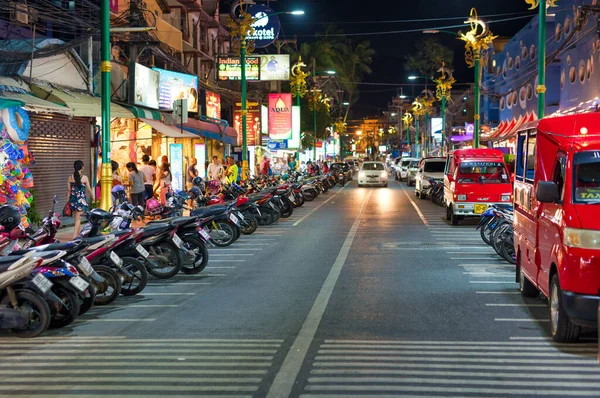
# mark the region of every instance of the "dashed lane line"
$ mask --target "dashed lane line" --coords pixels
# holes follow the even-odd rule
[[[305,215],[293,224],[294,227],[298,225],[302,222],[307,218],[318,210],[328,202],[336,197],[348,184],[346,184],[337,192],[332,196],[328,198],[320,204]]]

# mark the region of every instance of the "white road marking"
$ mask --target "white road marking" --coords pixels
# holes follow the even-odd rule
[[[285,358],[281,367],[267,393],[267,398],[280,398],[290,396],[295,382],[325,311],[350,250],[355,237],[357,233],[366,206],[372,195],[373,191],[369,190],[356,217],[354,222],[326,279],[298,335],[289,350]]]
[[[344,186],[337,192],[332,196],[328,198],[301,218],[293,224],[294,227],[298,225],[315,212],[323,206],[329,201],[336,197],[346,186]]]
[[[542,319],[522,318],[495,318],[494,320],[497,322],[550,322],[550,319]]]
[[[77,319],[73,322],[81,323],[96,322],[152,322],[156,320],[153,318],[142,319],[128,318],[123,318],[121,319]],[[2,353],[6,353],[6,350],[5,352]]]
[[[221,251],[260,251],[264,249],[254,248],[242,248],[244,249],[238,248],[210,248],[209,250],[208,248],[209,254],[212,253],[219,254],[214,252]]]
[[[241,392],[253,392],[258,390],[259,386],[228,386],[222,385],[214,386],[188,386],[178,385],[175,383],[171,383],[167,386],[137,384],[133,385],[129,383],[125,384],[105,384],[103,388],[102,384],[96,385],[86,385],[74,383],[72,384],[64,384],[60,386],[36,385],[35,390],[40,391],[52,391],[64,393],[66,391],[74,390],[79,391],[108,391],[112,392],[116,391],[120,391],[120,395],[122,395],[121,391],[150,391],[155,392],[158,390],[168,391],[170,396],[170,391],[201,392],[208,391],[212,392],[216,391]],[[23,384],[17,383],[9,384],[4,382],[0,387],[0,391],[4,391],[8,393],[23,388]],[[141,395],[147,397],[146,393]],[[47,397],[49,395],[43,394]]]
[[[144,296],[191,296],[197,294],[195,293],[153,293],[141,292],[139,295],[143,297]]]
[[[392,368],[407,368],[412,369],[416,368],[429,369],[460,369],[489,370],[512,371],[521,371],[525,375],[529,372],[537,371],[542,372],[586,372],[597,373],[597,368],[590,367],[556,366],[536,366],[526,365],[522,366],[498,365],[466,364],[446,364],[426,363],[422,364],[408,363],[388,363],[366,362],[316,362],[314,365],[315,368],[337,368],[341,367],[348,368],[375,368],[379,367]],[[338,369],[332,369],[334,372]]]
[[[477,291],[474,293],[479,294],[491,294],[510,295],[518,295],[521,293],[517,291]]]
[[[233,266],[208,266],[204,269],[234,269],[237,267]]]
[[[458,264],[458,266],[465,267],[510,267],[514,269],[515,266],[511,264],[506,263],[508,264],[490,263],[486,264],[470,263],[466,263],[462,264]]]
[[[152,283],[148,283],[147,287],[158,288],[166,288],[175,287],[183,285],[211,285],[211,283],[209,282],[177,282],[175,283],[168,283],[162,284]]]
[[[484,305],[491,307],[547,307],[547,305],[545,304],[515,304],[495,303],[487,303]]]
[[[474,284],[513,284],[517,283],[513,280],[514,281],[469,281],[469,283]]]
[[[396,370],[376,369],[316,369],[311,371],[311,374],[315,375],[397,375],[432,376],[453,377],[460,376],[497,378],[505,376],[506,372],[469,372],[467,373],[459,371],[432,371],[428,369],[420,370],[414,370],[400,369]],[[581,375],[577,374],[552,374],[552,379],[574,380],[572,379],[593,380],[600,380],[600,375],[596,374]],[[531,374],[526,372],[511,374],[511,377],[517,379],[533,379],[548,378],[548,374]]]
[[[487,257],[452,257],[449,259],[456,260],[491,260],[496,259],[500,262],[502,262],[506,263],[506,260],[503,259],[498,257],[497,254],[495,257],[491,255]]]
[[[464,275],[479,276],[499,277],[510,277],[514,278],[514,274],[508,273],[504,273],[484,272],[463,272]]]
[[[231,259],[214,259],[211,257],[212,258],[208,261],[212,264],[215,263],[230,263],[234,262],[236,263],[245,262],[248,260],[244,259],[239,259],[235,260]],[[186,277],[189,275],[175,275],[178,276],[182,277]]]
[[[169,308],[178,307],[178,305],[171,305],[149,304],[123,304],[121,305],[109,305],[101,306],[101,308]]]
[[[402,191],[408,199],[414,208],[420,218],[425,226],[429,226],[430,225],[429,222],[421,212],[421,211],[417,205],[412,199],[404,188],[402,188]]]
[[[513,336],[509,337],[509,340],[537,340],[549,341],[553,340],[549,337],[524,337]]]
[[[237,253],[233,254],[219,253],[209,253],[209,256],[212,257],[231,256],[253,256],[256,254],[254,253]]]

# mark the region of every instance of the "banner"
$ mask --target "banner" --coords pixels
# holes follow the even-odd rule
[[[211,92],[206,90],[206,116],[217,119],[221,119],[221,99],[220,94]]]
[[[172,188],[174,192],[185,190],[183,175],[183,144],[169,144],[169,151],[170,169],[172,176]]]
[[[268,55],[260,55],[260,81],[288,81],[290,78],[290,58],[289,54],[272,54]]]
[[[159,105],[161,109],[173,109],[173,101],[181,99],[188,99],[188,112],[198,112],[198,77],[193,75],[185,74],[157,68],[151,68],[159,73]]]
[[[260,106],[260,102],[247,101],[247,116],[246,131],[247,139],[246,141],[248,146],[253,146],[257,144],[257,140],[260,145],[261,117]],[[234,127],[238,133],[238,142],[241,146],[243,140],[242,123],[241,102],[236,102],[234,112]]]
[[[240,57],[217,57],[217,80],[222,81],[241,80],[241,64]],[[251,81],[256,81],[260,80],[260,57],[246,57],[246,66],[245,70],[246,74],[246,80]]]
[[[292,138],[292,97],[291,93],[271,93],[269,96],[268,108],[269,106],[269,136],[271,140],[280,140]]]
[[[134,105],[139,105],[155,109],[159,109],[159,72],[155,71],[140,64],[135,63],[134,80],[135,89],[133,101]]]

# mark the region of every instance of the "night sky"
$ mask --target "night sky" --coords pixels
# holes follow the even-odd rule
[[[307,15],[300,17],[284,15],[282,19],[283,36],[289,39],[297,35],[299,42],[311,40],[311,36],[323,29],[325,23],[334,22],[347,33],[357,33],[431,28],[459,25],[468,17],[471,7],[476,7],[480,16],[495,14],[515,13],[514,15],[492,16],[485,19],[494,20],[522,17],[520,19],[489,24],[493,33],[510,37],[528,22],[527,13],[533,16],[535,11],[527,11],[528,6],[524,0],[507,0],[501,1],[479,0],[418,0],[414,1],[404,0],[365,1],[351,0],[280,0],[270,4],[277,11],[304,9]],[[368,39],[376,52],[372,65],[373,73],[365,79],[367,83],[408,83],[407,77],[409,73],[404,70],[403,64],[405,55],[415,51],[415,43],[424,36],[421,32],[366,36],[355,36],[354,39]],[[360,85],[360,100],[353,112],[355,117],[363,117],[369,115],[376,115],[379,109],[383,109],[398,90],[398,86]],[[472,70],[467,69],[464,60],[464,44],[448,34],[438,34],[439,39],[446,45],[451,46],[455,50],[454,74],[458,82],[473,82]],[[464,17],[465,18],[447,20],[392,23],[363,23],[367,21],[409,20],[431,18]],[[423,87],[416,87],[415,92],[420,92]],[[460,28],[448,28],[457,32]],[[413,88],[407,87],[408,95]]]

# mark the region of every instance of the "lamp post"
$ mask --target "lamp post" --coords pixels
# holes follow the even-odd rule
[[[247,142],[247,92],[246,69],[246,54],[252,52],[248,48],[247,37],[253,35],[255,31],[253,25],[257,20],[243,9],[243,4],[252,4],[251,0],[241,0],[235,4],[229,19],[230,34],[232,38],[239,38],[240,46],[241,91],[241,114],[242,144],[242,179],[247,179],[248,175]],[[297,11],[281,12],[270,14],[272,16],[281,14],[300,15],[304,15],[304,11]],[[240,5],[240,12],[239,17],[234,18],[235,10]],[[103,0],[103,3],[109,1]]]
[[[101,113],[102,119],[101,123],[102,147],[101,190],[100,207],[105,210],[109,210],[112,200],[111,196],[112,172],[110,161],[110,99],[111,95],[110,90],[110,74],[111,70],[110,55],[110,5],[108,0],[101,1],[101,58],[100,68],[101,74]]]
[[[450,71],[445,68],[445,64],[443,62],[441,67],[437,72],[441,72],[441,76],[434,80],[436,84],[436,95],[437,99],[441,101],[442,129],[442,136],[441,155],[443,156],[445,151],[446,141],[446,136],[445,132],[446,128],[446,105],[448,98],[450,98],[452,86],[455,81]]]
[[[471,8],[470,17],[465,23],[470,25],[470,30],[465,33],[459,32],[459,39],[464,41],[466,49],[465,54],[465,59],[467,64],[470,68],[474,68],[474,119],[475,129],[473,141],[473,148],[479,148],[480,118],[480,95],[481,65],[486,63],[488,58],[488,50],[493,41],[497,37],[490,32],[486,23],[478,18],[476,8]]]
[[[416,99],[412,104],[412,111],[415,117],[415,151],[416,157],[420,157],[420,150],[419,145],[420,141],[419,132],[419,128],[420,116],[424,115],[424,110],[422,104]]]
[[[412,157],[412,148],[410,136],[410,125],[412,124],[413,116],[410,112],[405,112],[403,118],[402,117],[404,129],[406,129],[407,133],[407,137],[408,145],[410,146],[411,154]]]
[[[557,0],[542,0],[544,1],[536,0],[526,0],[526,3],[531,5],[530,10],[534,10],[537,6],[539,10],[538,25],[538,84],[537,88],[538,98],[538,119],[542,119],[545,114],[545,95],[546,91],[545,80],[546,64],[545,66],[546,54],[546,19],[547,7],[557,7]]]

